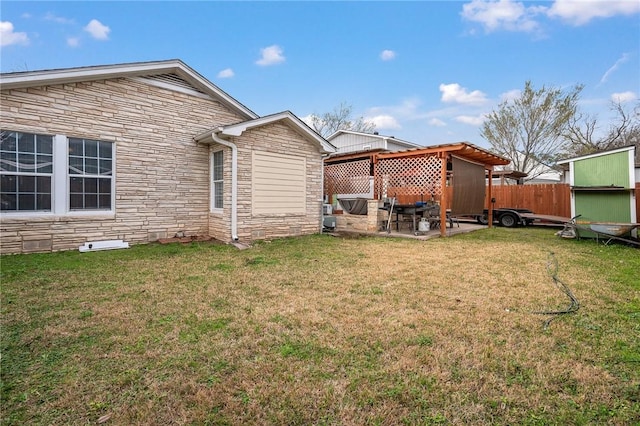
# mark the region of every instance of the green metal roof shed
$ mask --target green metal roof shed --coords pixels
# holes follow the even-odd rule
[[[571,187],[571,210],[572,216],[581,215],[580,221],[589,222],[606,222],[629,223],[636,222],[636,203],[634,166],[635,150],[634,146],[625,147],[559,161],[558,165],[569,164],[569,183]]]

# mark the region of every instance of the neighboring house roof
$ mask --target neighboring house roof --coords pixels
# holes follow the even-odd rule
[[[560,182],[562,179],[562,172],[557,170],[550,166],[533,158],[529,158],[530,166],[529,170],[523,180],[529,182],[537,183],[544,182]],[[499,167],[495,170],[508,171],[512,171],[514,165],[512,164],[508,166]],[[525,155],[521,152],[517,152],[518,158],[521,163],[524,162]]]
[[[414,143],[399,139],[392,136],[381,135],[377,133],[369,133],[359,132],[347,130],[338,130],[327,138],[328,142],[343,134],[349,134],[353,135],[364,136],[371,139],[377,139],[390,141],[396,144],[404,147],[408,149],[413,148],[419,148],[423,146]]]
[[[377,152],[373,153],[367,152],[357,152],[334,155],[325,160],[325,163],[330,163],[363,158],[371,158],[372,155],[378,158],[406,158],[423,156],[427,154],[443,153],[444,152],[452,154],[468,160],[474,161],[484,165],[492,166],[505,165],[509,164],[510,160],[468,142],[457,142],[459,143],[444,144],[393,152]]]
[[[283,121],[294,127],[298,131],[309,140],[315,143],[320,149],[322,153],[326,154],[335,152],[336,148],[332,144],[328,142],[296,116],[288,110],[282,112],[229,125],[222,126],[200,135],[196,136],[195,140],[199,142],[211,142],[211,133],[230,136],[239,136],[244,132],[253,128],[259,127],[278,122]]]
[[[0,88],[5,89],[16,89],[47,85],[65,84],[126,77],[131,78],[146,78],[145,82],[154,84],[161,87],[171,86],[172,91],[181,86],[185,93],[203,96],[211,96],[234,111],[251,120],[259,116],[242,104],[178,59],[162,61],[145,62],[60,69],[6,73],[0,74]]]

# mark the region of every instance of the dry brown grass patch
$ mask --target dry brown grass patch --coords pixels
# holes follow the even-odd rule
[[[16,340],[3,334],[15,363],[15,376],[4,372],[11,385],[4,397],[10,414],[5,423],[88,423],[109,415],[108,424],[535,424],[547,422],[592,423],[605,419],[622,425],[640,413],[636,400],[627,397],[638,383],[638,374],[629,364],[610,362],[633,344],[634,324],[615,309],[639,296],[633,286],[617,284],[620,277],[608,275],[598,247],[561,240],[541,231],[520,237],[512,230],[493,230],[470,236],[424,241],[408,241],[376,238],[335,238],[319,236],[263,243],[242,252],[229,247],[203,244],[135,247],[130,252],[66,255],[72,262],[69,268],[54,266],[40,272],[15,275],[2,290],[12,302],[3,312],[3,328],[13,330]],[[533,311],[566,306],[568,301],[554,286],[545,266],[551,250],[559,261],[559,274],[583,303],[578,313],[555,321],[547,331],[542,328],[544,318]],[[623,260],[615,274],[633,266],[637,252],[614,248]],[[24,256],[27,266],[40,258]]]

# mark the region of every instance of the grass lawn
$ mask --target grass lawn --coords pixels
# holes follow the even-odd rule
[[[593,241],[560,239],[551,229],[517,229],[492,228],[450,238],[425,241],[372,237],[342,238],[320,235],[258,243],[248,250],[210,243],[135,246],[127,250],[87,253],[69,252],[1,257],[1,424],[105,424],[109,425],[230,424],[299,424],[380,425],[415,424],[631,425],[640,423],[640,249],[618,245],[602,246]],[[572,291],[581,304],[577,313],[559,316],[544,329],[545,316],[533,312],[566,308],[570,301],[555,285],[546,268],[551,251],[558,263],[558,276]]]

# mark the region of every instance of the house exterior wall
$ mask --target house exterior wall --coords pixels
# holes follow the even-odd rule
[[[208,233],[211,237],[221,241],[231,241],[233,237],[231,233],[231,225],[232,185],[232,153],[231,148],[221,145],[215,144],[210,146],[210,154],[221,149],[223,152],[223,207],[222,211],[210,211],[209,218]]]
[[[342,153],[374,149],[386,149],[386,145],[382,138],[372,136],[346,133],[341,133],[330,141],[337,149],[337,153]]]
[[[343,153],[369,150],[382,149],[390,151],[398,151],[405,150],[417,147],[417,145],[405,144],[398,142],[391,138],[378,135],[361,134],[345,133],[341,133],[329,141],[332,144],[337,148],[337,153]]]
[[[279,237],[318,233],[321,229],[322,205],[322,158],[319,152],[319,148],[284,123],[274,123],[246,131],[241,136],[231,139],[238,146],[238,237],[240,241],[249,241]],[[251,202],[252,186],[252,178],[254,171],[252,157],[254,152],[293,155],[304,158],[306,165],[306,192],[304,196],[305,212],[300,214],[282,213],[268,213],[260,214],[253,211]]]
[[[410,149],[413,147],[407,147],[407,146],[396,143],[388,139],[386,149],[390,151],[400,151]]]
[[[100,140],[113,142],[115,147],[115,208],[113,212],[89,215],[68,213],[56,216],[49,214],[2,214],[0,226],[0,253],[9,253],[74,249],[87,241],[119,239],[134,243],[150,242],[182,231],[187,235],[203,235],[210,231],[209,147],[195,144],[193,137],[219,124],[237,122],[244,119],[214,100],[148,85],[143,82],[120,78],[100,81],[1,91],[0,103],[0,125],[2,129]]]

